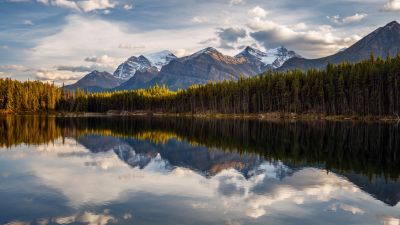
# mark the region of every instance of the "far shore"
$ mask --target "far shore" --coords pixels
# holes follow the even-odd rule
[[[251,120],[274,121],[339,121],[348,121],[373,122],[400,123],[400,119],[397,115],[389,116],[366,116],[344,115],[332,115],[312,114],[280,113],[282,112],[264,113],[240,114],[208,113],[173,113],[157,112],[139,111],[133,112],[112,110],[105,113],[79,112],[54,112],[31,113],[27,112],[19,113],[0,113],[2,115],[47,115],[63,117],[116,117],[120,116],[125,117],[188,117],[210,119],[246,119]]]

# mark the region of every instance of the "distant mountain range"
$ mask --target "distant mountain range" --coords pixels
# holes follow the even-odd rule
[[[124,90],[130,90],[149,87],[158,84],[164,84],[173,90],[186,88],[194,84],[203,84],[210,81],[231,80],[236,80],[241,76],[248,77],[260,74],[264,72],[268,69],[276,69],[284,62],[292,57],[301,57],[293,51],[289,51],[283,46],[263,52],[252,47],[248,46],[241,52],[233,57],[225,55],[214,48],[209,47],[199,51],[191,55],[179,58],[169,51],[164,51],[147,55],[133,56],[118,66],[116,70],[112,75],[106,72],[101,73],[94,71],[88,74],[76,83],[65,87],[70,90],[78,88],[89,91]],[[113,81],[107,85],[103,85],[106,80],[104,77],[105,73],[114,77]],[[97,86],[96,84],[95,74],[99,74]]]
[[[355,63],[369,58],[372,53],[377,57],[386,58],[388,55],[395,56],[400,52],[400,24],[394,20],[385,26],[377,29],[348,48],[344,49],[333,55],[316,59],[307,59],[299,57],[294,57],[286,61],[278,70],[283,71],[295,69],[299,69],[305,71],[313,68],[318,69],[324,69],[328,63],[337,64],[345,61]]]
[[[295,52],[289,50],[282,46],[264,52],[249,46],[234,57],[225,55],[215,49],[210,47],[199,51],[191,55],[179,58],[169,51],[164,51],[147,55],[133,56],[118,66],[113,75],[106,72],[93,71],[74,84],[65,87],[71,90],[78,87],[87,91],[96,92],[108,90],[131,90],[153,86],[157,84],[162,85],[167,85],[171,90],[183,89],[195,84],[203,84],[210,81],[231,80],[237,80],[240,76],[247,77],[258,75],[268,70],[287,71],[285,70],[299,69],[305,71],[313,68],[318,69],[324,69],[328,63],[337,64],[345,61],[352,62],[357,62],[369,58],[372,53],[377,57],[396,56],[400,51],[400,24],[394,21],[376,30],[348,48],[344,49],[333,55],[322,58],[314,59],[307,59],[302,57]]]

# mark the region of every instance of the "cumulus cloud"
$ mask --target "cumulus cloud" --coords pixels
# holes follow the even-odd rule
[[[268,13],[262,8],[258,6],[255,7],[250,10],[249,11],[249,16],[257,18],[265,18]]]
[[[383,10],[388,11],[400,11],[400,0],[390,0],[383,6]]]
[[[240,38],[245,38],[247,35],[247,33],[245,29],[241,28],[220,28],[217,32],[220,42],[220,47],[226,49],[234,49],[234,44],[236,44]]]
[[[343,18],[342,19],[339,15],[331,16],[327,16],[328,19],[332,22],[336,24],[347,24],[361,21],[362,20],[367,17],[367,14],[363,13],[357,13],[353,15]]]
[[[48,5],[67,8],[79,11],[85,12],[89,12],[97,10],[104,10],[108,9],[113,8],[118,4],[109,0],[36,0],[39,2],[43,4]]]
[[[59,82],[69,82],[78,80],[82,76],[79,74],[68,72],[57,71],[47,70],[43,70],[45,69],[36,71],[35,76],[36,79],[42,81],[53,81],[58,83],[59,85]]]
[[[196,16],[192,18],[191,21],[192,23],[199,24],[203,24],[208,22],[209,21],[207,17]]]
[[[86,57],[83,61],[95,63],[96,65],[104,67],[115,67],[117,62],[114,58],[107,55],[101,55],[103,56],[98,56]]]
[[[270,20],[264,19],[261,17],[255,17],[250,19],[247,25],[253,32],[250,32],[250,36],[260,43],[267,49],[282,45],[291,49],[295,49],[299,53],[311,57],[319,57],[328,55],[338,51],[340,49],[347,47],[360,39],[361,37],[357,35],[352,35],[345,37],[336,36],[332,27],[330,26],[319,26],[313,29],[302,30],[294,26],[281,24]],[[249,12],[250,15],[253,12]]]

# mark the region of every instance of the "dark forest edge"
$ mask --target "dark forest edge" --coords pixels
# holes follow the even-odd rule
[[[136,115],[141,114],[170,115],[195,115],[201,117],[215,116],[226,117],[273,118],[293,118],[378,119],[399,120],[400,106],[400,55],[394,58],[381,59],[371,58],[356,64],[344,63],[337,65],[329,64],[325,70],[311,70],[304,72],[298,70],[283,72],[268,71],[262,75],[236,81],[211,82],[203,85],[195,85],[187,89],[174,92],[163,86],[156,86],[151,88],[131,91],[106,92],[102,93],[88,93],[78,89],[73,92],[68,92],[63,88],[59,88],[52,84],[37,82],[22,82],[5,79],[0,79],[0,110],[4,113],[57,113],[63,115],[69,115],[81,112],[92,113],[108,113],[112,115]]]

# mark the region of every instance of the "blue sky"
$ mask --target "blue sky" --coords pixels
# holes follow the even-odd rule
[[[234,55],[248,44],[263,50],[283,45],[305,57],[311,58],[329,55],[351,45],[365,35],[379,27],[400,17],[400,0],[233,0],[17,0],[0,0],[0,77],[11,77],[18,80],[37,79],[44,81],[54,81],[58,84],[74,82],[91,70],[96,69],[113,72],[118,64],[130,56],[160,51],[165,49],[170,50],[179,56],[188,55],[202,48],[210,46],[215,47],[226,54]]]

